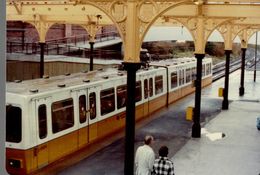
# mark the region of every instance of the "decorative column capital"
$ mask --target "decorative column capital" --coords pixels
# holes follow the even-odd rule
[[[225,52],[227,54],[231,54],[232,52],[232,50],[230,50],[226,49]]]
[[[128,62],[124,62],[122,63],[124,67],[124,70],[129,70],[138,71],[136,70],[140,69],[141,65],[141,63]]]
[[[196,53],[194,54],[197,59],[203,59],[205,56],[205,54],[202,54]]]

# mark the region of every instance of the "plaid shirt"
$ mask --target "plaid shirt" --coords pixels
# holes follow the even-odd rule
[[[153,167],[153,170],[151,174],[154,175],[174,175],[174,165],[172,161],[166,157],[159,157],[159,158],[155,160]]]

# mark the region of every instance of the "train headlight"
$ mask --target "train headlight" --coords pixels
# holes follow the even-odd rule
[[[22,166],[21,161],[22,160],[12,159],[8,159],[8,164],[10,167],[17,168],[21,168],[21,164]]]

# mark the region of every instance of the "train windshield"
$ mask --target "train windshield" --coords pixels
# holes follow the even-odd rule
[[[22,111],[20,107],[13,106],[11,105],[7,105],[6,108],[6,141],[9,142],[19,143],[21,141],[22,131]]]

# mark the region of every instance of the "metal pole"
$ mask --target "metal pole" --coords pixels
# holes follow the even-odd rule
[[[124,175],[133,175],[134,173],[134,151],[135,131],[135,93],[136,75],[136,71],[140,68],[141,64],[139,63],[132,63],[124,62],[123,65],[124,65],[124,69],[127,70],[127,97],[126,106],[125,135],[125,148],[124,171]]]
[[[228,99],[229,83],[229,73],[230,59],[230,55],[232,51],[230,50],[225,50],[226,58],[225,73],[225,80],[224,95],[223,93],[224,98],[222,104],[222,109],[224,110],[228,109],[229,105]]]
[[[40,47],[40,77],[42,78],[44,74],[44,49],[45,43],[40,43],[42,42],[39,43]]]
[[[93,69],[93,52],[94,49],[93,45],[94,47],[94,42],[89,42],[90,46],[90,71],[94,70]]]
[[[246,48],[242,48],[241,51],[242,49],[242,54],[241,69],[241,77],[240,82],[239,95],[242,96],[244,95],[244,77],[245,63],[245,58]]]
[[[195,104],[193,120],[192,131],[192,137],[196,138],[200,138],[201,136],[200,116],[201,100],[201,88],[202,70],[202,61],[205,56],[205,54],[195,54],[195,56],[197,60],[197,72],[195,84]]]
[[[24,50],[25,38],[25,25],[26,24],[22,23],[22,52]]]
[[[255,52],[255,58],[254,71],[254,82],[256,82],[256,71],[257,57],[257,42],[258,36],[258,32],[256,32],[256,39]]]

